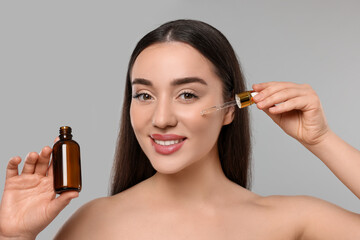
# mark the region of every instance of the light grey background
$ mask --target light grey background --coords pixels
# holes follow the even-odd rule
[[[119,123],[125,77],[128,59],[136,43],[143,35],[166,21],[182,18],[198,19],[209,23],[224,33],[232,44],[240,59],[249,87],[254,83],[268,81],[291,81],[311,84],[320,97],[330,125],[335,132],[356,148],[360,147],[359,132],[359,103],[358,94],[360,75],[360,1],[221,1],[156,1],[0,1],[0,86],[1,128],[0,147],[1,195],[3,190],[7,161],[12,156],[18,155],[24,158],[29,151],[40,151],[44,145],[52,146],[53,140],[58,134],[58,126],[71,125],[74,137],[81,145],[83,180],[83,189],[79,198],[74,201],[39,235],[38,239],[50,239],[70,215],[83,204],[95,198],[107,195],[109,178],[114,152]],[[283,133],[263,112],[251,107],[253,125],[253,191],[262,195],[310,195],[324,199],[352,211],[360,212],[359,200],[328,170],[324,164],[294,140]]]

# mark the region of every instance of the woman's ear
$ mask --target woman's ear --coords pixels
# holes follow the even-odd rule
[[[225,114],[224,117],[223,121],[223,125],[227,125],[231,123],[232,123],[232,122],[234,118],[234,116],[235,106],[233,106],[227,109]]]

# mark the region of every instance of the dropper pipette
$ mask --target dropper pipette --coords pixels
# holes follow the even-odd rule
[[[253,98],[258,93],[252,90],[251,91],[247,91],[237,94],[235,94],[235,100],[227,102],[221,105],[215,106],[205,109],[201,111],[201,115],[205,115],[210,113],[236,105],[240,108],[244,108],[253,104],[254,103]]]

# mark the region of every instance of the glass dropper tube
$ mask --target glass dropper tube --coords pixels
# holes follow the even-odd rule
[[[250,91],[246,91],[236,94],[235,95],[235,100],[227,102],[221,105],[215,106],[205,109],[201,111],[201,115],[205,115],[210,113],[236,105],[240,108],[244,108],[253,104],[254,103],[253,98],[253,97],[258,93],[252,90]]]

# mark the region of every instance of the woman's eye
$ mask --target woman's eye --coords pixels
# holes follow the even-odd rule
[[[194,94],[189,92],[183,92],[185,93],[181,93],[179,97],[183,100],[188,101],[193,100],[198,98],[199,97]]]
[[[152,96],[150,94],[144,93],[138,93],[136,94],[132,97],[141,101],[147,101],[152,100]]]

